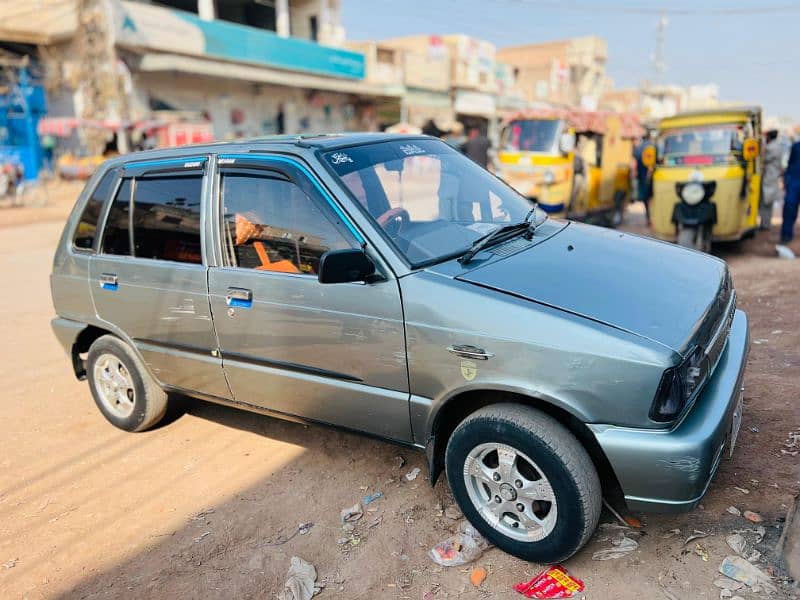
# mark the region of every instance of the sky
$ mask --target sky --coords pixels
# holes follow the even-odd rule
[[[722,100],[761,104],[767,116],[788,116],[800,122],[800,0],[655,0],[419,0],[400,2],[396,0],[342,0],[343,19],[349,40],[367,40],[422,33],[431,34],[463,33],[492,42],[498,47],[555,40],[597,34],[608,41],[607,73],[616,88],[636,87],[643,79],[681,85],[718,83]],[[668,21],[664,42],[665,72],[656,80],[651,60],[656,44],[656,28],[662,8],[666,11]]]

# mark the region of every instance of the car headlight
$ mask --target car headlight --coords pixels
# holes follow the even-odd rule
[[[705,190],[702,184],[694,182],[684,185],[681,191],[681,196],[684,202],[690,205],[695,205],[700,203],[705,198]]]
[[[670,422],[680,415],[704,384],[708,374],[708,361],[702,348],[698,347],[677,367],[667,369],[662,377],[656,396],[650,411],[650,417],[653,421],[662,422]]]
[[[555,174],[553,170],[549,168],[547,169],[546,169],[543,175],[543,182],[548,185],[552,184],[555,180]]]

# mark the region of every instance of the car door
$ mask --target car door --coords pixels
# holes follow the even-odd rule
[[[105,226],[99,249],[90,266],[90,286],[97,316],[108,328],[134,344],[158,381],[174,388],[230,399],[230,392],[224,377],[207,297],[207,268],[203,259],[201,227],[207,157],[182,157],[177,159],[132,163],[121,169],[119,182],[105,219]]]
[[[279,412],[355,429],[402,441],[410,440],[408,380],[401,301],[398,283],[385,268],[386,277],[377,283],[320,284],[317,277],[320,258],[328,250],[361,246],[363,239],[314,176],[299,160],[276,156],[231,155],[219,157],[217,223],[224,265],[209,270],[210,302],[226,373],[235,401]]]

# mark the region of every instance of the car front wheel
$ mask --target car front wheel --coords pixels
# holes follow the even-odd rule
[[[104,335],[96,340],[89,349],[86,370],[91,392],[98,407],[109,422],[121,429],[133,432],[143,431],[153,426],[163,418],[167,408],[167,395],[145,368],[141,361],[127,344],[118,338],[110,335]]]
[[[601,486],[596,470],[585,450],[572,433],[550,416],[530,407],[514,404],[497,404],[480,409],[465,419],[452,434],[446,449],[447,477],[456,500],[467,518],[489,541],[505,551],[522,559],[542,563],[554,563],[567,559],[585,544],[597,526],[602,504]]]

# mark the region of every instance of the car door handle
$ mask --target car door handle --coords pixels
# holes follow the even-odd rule
[[[227,305],[231,307],[250,308],[252,305],[252,291],[244,288],[229,287],[225,296]]]
[[[112,291],[116,291],[118,288],[118,278],[116,274],[110,273],[101,273],[99,280],[100,285],[102,289]]]
[[[469,358],[479,360],[487,360],[495,356],[494,353],[488,352],[486,350],[469,345],[452,345],[446,348],[450,352],[464,358]]]

